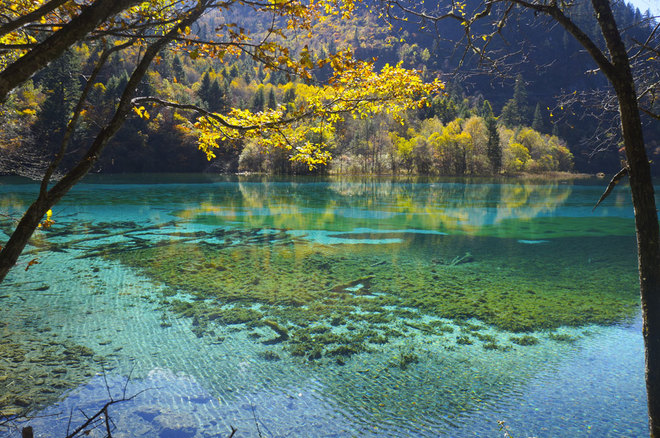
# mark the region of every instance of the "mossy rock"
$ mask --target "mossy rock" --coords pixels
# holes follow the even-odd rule
[[[323,347],[317,345],[312,348],[307,357],[310,360],[317,360],[322,358],[324,350]]]
[[[276,333],[278,334],[278,337],[263,342],[266,344],[273,344],[283,342],[289,339],[289,334],[287,328],[282,326],[275,321],[266,319],[262,321],[262,325],[268,327]]]
[[[212,321],[217,321],[227,325],[245,324],[254,325],[258,325],[259,321],[263,318],[263,314],[261,312],[248,308],[244,308],[235,306],[235,307],[224,309],[215,309],[205,312],[205,316]]]

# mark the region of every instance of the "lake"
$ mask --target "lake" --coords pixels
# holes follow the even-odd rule
[[[634,437],[647,435],[646,399],[633,213],[627,186],[618,187],[594,213],[592,209],[608,182],[604,180],[545,181],[400,178],[303,178],[227,177],[204,175],[90,176],[53,209],[54,226],[37,231],[18,264],[0,287],[0,415],[10,419],[28,412],[28,420],[17,418],[0,428],[0,436],[20,436],[19,427],[32,424],[37,436],[65,436],[69,422],[75,426],[109,400],[131,399],[110,406],[116,437],[229,437],[233,425],[237,437],[402,437],[501,437],[500,420],[515,437],[593,436],[598,437]],[[5,235],[35,195],[38,186],[18,178],[0,177],[0,224]]]

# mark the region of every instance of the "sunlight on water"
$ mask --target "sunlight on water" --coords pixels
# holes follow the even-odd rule
[[[526,183],[516,181],[295,179],[291,180],[152,175],[145,177],[96,177],[75,188],[53,211],[54,227],[38,231],[15,269],[1,286],[0,416],[30,413],[30,423],[41,436],[64,436],[72,408],[91,413],[110,398],[135,397],[111,407],[118,437],[227,437],[234,425],[242,436],[455,436],[498,436],[498,420],[504,420],[515,436],[642,436],[647,428],[632,208],[624,188],[618,188],[602,208],[591,211],[602,190],[602,181]],[[0,213],[16,218],[29,203],[37,186],[7,177],[0,180]],[[1,215],[1,233],[10,234],[13,220]],[[17,428],[0,428],[0,436],[21,436]],[[84,418],[76,412],[72,424],[80,424]],[[27,420],[17,419],[10,424],[22,426]]]

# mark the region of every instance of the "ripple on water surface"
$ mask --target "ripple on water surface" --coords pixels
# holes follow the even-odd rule
[[[646,430],[642,343],[635,283],[634,259],[608,255],[634,252],[634,239],[625,232],[630,217],[585,219],[582,198],[557,190],[528,191],[521,211],[528,216],[522,225],[504,212],[514,197],[508,188],[479,187],[477,196],[459,184],[447,188],[446,198],[427,190],[412,197],[420,206],[385,199],[382,214],[365,213],[361,190],[381,190],[376,186],[336,185],[327,201],[309,198],[299,210],[283,193],[291,186],[227,185],[213,185],[209,192],[194,188],[140,191],[140,187],[104,186],[105,195],[115,193],[114,202],[95,206],[95,191],[84,189],[56,216],[55,228],[39,232],[22,263],[39,258],[27,272],[20,265],[0,288],[4,364],[0,364],[0,409],[26,408],[44,414],[62,414],[31,420],[37,431],[49,436],[62,436],[72,406],[91,412],[106,400],[105,380],[116,398],[125,386],[134,399],[111,407],[118,430],[112,436],[225,436],[233,425],[246,436],[273,436],[497,436],[497,420],[504,420],[515,436],[643,436]],[[475,216],[464,216],[451,205],[442,212],[441,204],[493,196],[494,190],[502,198],[488,200],[480,233]],[[332,226],[313,228],[346,196],[359,197],[358,207],[344,205]],[[562,219],[548,204],[566,202],[575,219]],[[224,204],[241,215],[217,214],[213,204]],[[405,200],[405,190],[391,184],[387,190]],[[152,201],[153,192],[166,193],[161,204]],[[25,399],[6,389],[20,387]],[[277,226],[282,220],[305,226]],[[317,196],[325,186],[316,186],[309,191]],[[204,199],[217,199],[198,210]],[[270,207],[265,199],[270,196],[277,202]],[[39,372],[35,381],[22,378]]]

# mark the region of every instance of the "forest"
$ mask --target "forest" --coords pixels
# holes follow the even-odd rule
[[[0,434],[74,437],[119,432],[134,436],[445,436],[660,436],[660,243],[653,171],[658,175],[660,21],[618,0],[151,0],[25,0],[0,4],[0,302],[4,312],[0,322]]]
[[[115,136],[93,170],[100,173],[188,172],[304,174],[315,173],[461,175],[493,175],[563,171],[614,173],[620,169],[623,155],[619,137],[614,133],[618,120],[617,113],[603,108],[603,98],[609,91],[605,80],[584,73],[594,68],[593,62],[561,28],[555,27],[548,32],[534,32],[534,22],[523,18],[505,30],[504,40],[512,33],[524,33],[528,37],[522,47],[494,47],[507,52],[507,70],[496,76],[484,74],[476,59],[464,58],[453,45],[461,36],[449,27],[449,38],[441,40],[413,24],[402,23],[399,29],[368,13],[366,3],[350,20],[336,17],[314,26],[312,39],[300,37],[288,42],[295,53],[307,49],[313,62],[341,50],[349,50],[359,59],[374,60],[377,66],[391,64],[419,70],[425,79],[441,78],[448,86],[422,108],[407,111],[402,122],[385,113],[362,119],[347,119],[331,130],[319,129],[316,135],[329,147],[333,159],[326,165],[311,169],[304,163],[291,161],[291,152],[284,149],[263,150],[258,139],[221,140],[214,160],[197,151],[197,137],[192,127],[194,114],[167,107],[155,107],[142,117],[133,114]],[[138,89],[138,94],[202,107],[212,112],[227,113],[231,107],[256,112],[290,106],[318,92],[319,85],[331,75],[327,66],[315,70],[313,78],[303,79],[266,67],[247,56],[226,57],[220,60],[189,52],[164,51]],[[73,48],[36,75],[11,96],[0,115],[4,129],[0,135],[0,145],[5,155],[0,161],[0,173],[31,176],[56,153],[94,56],[87,44]],[[127,72],[141,55],[139,47],[112,56],[95,83],[65,162],[73,163],[109,110],[103,103],[117,100],[129,77]],[[238,21],[256,36],[265,32],[264,24],[235,8],[228,16],[216,11],[201,18],[191,32],[205,40],[224,22]],[[615,11],[627,32],[628,41],[644,40],[655,25],[648,12],[644,14],[630,6],[615,3]],[[646,120],[647,153],[656,161],[660,154],[660,127]],[[586,1],[572,10],[577,24],[596,33],[595,19],[586,12]]]

